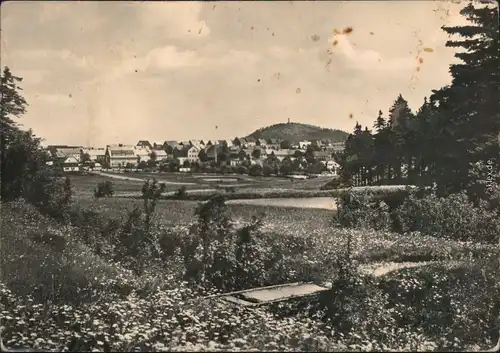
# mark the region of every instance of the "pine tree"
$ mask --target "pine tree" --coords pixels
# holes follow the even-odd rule
[[[376,130],[377,134],[381,132],[386,126],[386,122],[384,118],[383,119],[383,114],[381,110],[379,110],[378,116],[376,121],[374,125],[374,127]]]
[[[389,110],[389,120],[390,124],[389,136],[389,140],[393,148],[390,152],[390,165],[393,172],[394,179],[393,182],[397,183],[401,183],[403,179],[403,167],[408,168],[410,161],[408,156],[406,140],[413,115],[408,105],[408,103],[400,94],[395,101]]]
[[[464,189],[470,183],[472,166],[477,163],[495,160],[494,166],[497,172],[499,168],[498,157],[499,149],[496,137],[500,128],[500,117],[499,64],[499,42],[498,9],[489,7],[479,7],[469,4],[461,12],[469,21],[470,25],[455,27],[443,27],[444,31],[451,35],[457,35],[464,38],[463,40],[451,40],[447,42],[446,46],[465,49],[454,55],[463,63],[451,65],[452,84],[434,92],[431,100],[438,102],[439,112],[434,121],[437,129],[437,134],[436,138],[440,140],[440,154],[435,161],[437,166],[436,175],[437,181],[441,191],[447,193]]]
[[[386,177],[387,154],[390,149],[389,142],[387,138],[387,123],[383,116],[382,110],[379,110],[378,116],[374,124],[374,129],[375,127],[377,133],[374,135],[373,146],[373,162],[375,169],[375,177],[377,184],[383,184]]]
[[[0,77],[0,91],[1,95],[0,114],[0,135],[5,138],[9,137],[9,133],[12,133],[17,126],[13,118],[19,118],[25,114],[28,104],[22,96],[21,93],[22,89],[18,84],[22,82],[22,78],[13,75],[8,67],[4,67],[3,73]],[[7,141],[2,141],[2,147],[4,142],[7,143]]]

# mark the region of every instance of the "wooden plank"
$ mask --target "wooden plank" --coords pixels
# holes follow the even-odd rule
[[[225,296],[237,294],[249,292],[256,291],[264,289],[276,288],[286,286],[303,284],[305,282],[294,282],[296,283],[285,284],[275,285],[263,287],[248,289],[230,292],[211,295],[204,297],[200,298],[201,300],[215,298]]]
[[[222,299],[222,300],[236,304],[246,306],[253,306],[256,304],[254,303],[243,300],[237,298],[232,296],[224,296],[220,298]]]
[[[290,284],[285,284],[244,290],[210,296],[204,298],[219,298],[222,300],[247,307],[258,306],[279,302],[286,301],[292,299],[313,296],[329,289],[312,283],[288,283]]]
[[[267,302],[294,297],[306,296],[312,294],[322,291],[327,289],[314,284],[299,284],[297,285],[290,285],[277,288],[263,289],[255,290],[250,292],[242,293],[242,296],[246,299],[255,300],[259,302]]]

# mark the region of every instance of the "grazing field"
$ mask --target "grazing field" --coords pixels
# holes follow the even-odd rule
[[[342,227],[336,222],[344,207],[327,209],[334,199],[331,195],[343,195],[347,190],[319,190],[317,179],[291,182],[277,179],[242,177],[216,177],[227,181],[207,181],[210,177],[130,173],[130,181],[101,175],[71,176],[75,196],[65,208],[66,219],[57,221],[40,214],[36,209],[22,202],[7,203],[2,210],[3,255],[0,262],[4,273],[0,289],[0,309],[8,326],[4,341],[11,347],[24,346],[73,351],[132,351],[216,350],[361,351],[397,349],[401,351],[448,350],[455,348],[491,347],[496,334],[493,330],[500,293],[499,248],[479,241],[463,241],[411,232],[400,234],[388,229],[371,228],[368,220],[380,218],[385,211],[360,208],[353,218],[365,226]],[[242,308],[206,295],[291,282],[310,282],[329,289],[305,302],[296,299],[255,309]],[[166,199],[181,186],[167,183],[163,199],[158,199],[147,233],[144,228],[145,202],[140,196],[144,181],[153,177],[160,181],[186,183],[187,200]],[[402,186],[353,188],[354,201],[365,192],[375,197],[395,194]],[[223,184],[242,186],[222,194],[230,198],[222,206],[201,201]],[[93,197],[93,190],[100,181],[113,181],[116,196],[129,195],[134,197]],[[206,274],[211,276],[208,284],[195,275],[205,250],[212,251]],[[199,240],[204,236],[212,237],[207,248],[200,248]],[[350,283],[342,283],[341,269],[348,270]],[[453,206],[454,211],[471,210],[465,202],[461,207]],[[136,251],[137,239],[145,245]],[[204,217],[195,213],[202,205]],[[49,313],[38,303],[48,303]],[[141,211],[134,222],[134,209]],[[150,241],[158,248],[147,247]]]
[[[147,178],[146,176],[130,173],[130,175],[124,173],[119,176],[129,176],[133,178],[141,179],[141,181],[135,180],[128,180],[112,178],[105,176],[89,174],[87,175],[71,175],[70,179],[76,196],[93,196],[93,189],[97,187],[98,183],[106,181],[112,181],[114,185],[116,194],[118,195],[123,193],[127,194],[132,193],[138,193],[140,194],[143,183]],[[198,189],[211,188],[214,186],[207,185],[200,183],[201,184],[188,185],[184,185],[188,190],[193,189]],[[166,184],[166,191],[176,191],[183,185],[170,184]],[[156,178],[160,181],[164,180],[160,178]]]
[[[331,228],[333,214],[331,210],[315,209],[287,208],[276,206],[270,206],[252,205],[246,204],[242,205],[229,203],[228,207],[232,217],[236,220],[240,220],[249,221],[252,216],[257,216],[262,217],[267,229],[286,231],[294,230],[294,233],[301,232],[315,232]],[[160,223],[172,225],[185,224],[192,222],[194,218],[194,213],[196,208],[200,203],[196,201],[172,200],[159,200],[155,217]],[[125,217],[127,210],[132,210],[134,206],[142,207],[144,201],[137,199],[115,198],[109,198],[95,199],[94,198],[81,198],[76,201],[82,207],[101,212],[112,217]]]
[[[324,184],[328,179],[315,179],[300,181],[292,181],[282,178],[271,178],[240,176],[232,176],[190,175],[175,173],[105,173],[101,175],[94,174],[82,175],[71,175],[70,177],[76,197],[89,197],[93,195],[93,191],[97,184],[108,180],[113,182],[115,191],[115,196],[122,197],[140,197],[143,181],[154,178],[160,182],[165,182],[165,197],[172,197],[174,193],[182,187],[187,189],[189,197],[195,200],[200,200],[211,194],[217,189],[231,188],[239,192],[251,195],[255,193],[255,190],[264,190],[264,192],[271,192],[276,189],[319,191],[320,186]],[[128,181],[122,178],[130,178]]]
[[[330,181],[331,177],[322,177],[306,180],[292,180],[281,177],[255,177],[244,175],[193,174],[179,173],[159,173],[131,172],[125,173],[105,172],[99,177],[105,177],[113,181],[117,181],[125,177],[141,179],[143,180],[156,178],[159,181],[175,183],[197,184],[195,185],[186,185],[187,188],[208,188],[212,187],[216,184],[236,186],[239,185],[246,187],[265,188],[273,188],[277,187],[284,188],[309,190],[318,189]],[[74,177],[81,179],[92,178],[92,175]],[[182,185],[167,185],[170,189],[174,188],[178,188]],[[116,176],[120,179],[116,179],[111,176]]]
[[[485,256],[492,253],[500,255],[500,248],[477,242],[459,242],[451,240],[439,239],[418,234],[402,235],[389,232],[379,232],[367,229],[354,231],[336,228],[333,224],[333,211],[325,209],[305,208],[294,208],[246,204],[238,204],[227,202],[231,218],[237,223],[249,222],[254,215],[261,218],[263,222],[262,230],[269,236],[278,238],[295,237],[300,237],[304,239],[312,239],[316,242],[324,244],[323,250],[342,247],[346,234],[353,233],[354,253],[357,259],[364,263],[389,261],[396,262],[444,261],[476,258]],[[195,201],[173,200],[160,200],[156,209],[155,222],[163,227],[174,226],[183,227],[193,223],[195,219],[195,210],[200,203]],[[104,214],[113,218],[124,218],[127,211],[133,210],[134,206],[142,207],[142,200],[117,198],[106,198],[100,199],[82,198],[76,201],[80,206]]]

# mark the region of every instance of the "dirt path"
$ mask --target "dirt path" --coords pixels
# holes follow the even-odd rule
[[[437,261],[429,261],[427,262],[404,262],[398,263],[394,262],[380,263],[375,263],[361,266],[360,268],[361,272],[372,275],[378,277],[388,274],[388,273],[397,271],[402,269],[420,267],[428,265],[437,263]]]

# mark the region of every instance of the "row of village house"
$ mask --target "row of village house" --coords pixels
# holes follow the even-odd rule
[[[79,171],[82,164],[90,164],[94,170],[98,170],[105,166],[115,170],[129,166],[136,166],[142,161],[147,162],[153,157],[158,162],[164,161],[176,157],[182,166],[186,161],[193,163],[200,161],[200,153],[203,149],[208,160],[216,160],[222,146],[227,146],[229,151],[229,165],[234,166],[241,164],[241,151],[250,159],[252,164],[259,163],[269,155],[273,155],[280,161],[287,157],[294,161],[297,150],[305,153],[307,146],[313,143],[309,141],[302,141],[285,149],[281,149],[281,141],[277,139],[266,140],[262,139],[240,138],[242,139],[207,141],[200,140],[178,141],[168,141],[161,143],[151,143],[145,140],[141,140],[135,146],[119,144],[109,145],[105,148],[86,148],[82,146],[70,146],[52,145],[47,148],[52,164],[61,166],[64,171],[70,172]],[[334,171],[338,170],[338,165],[332,157],[333,153],[343,152],[344,143],[340,142],[333,143],[329,141],[315,141],[314,143],[322,150],[313,152],[315,159],[323,162],[329,170]],[[254,158],[253,153],[255,149],[260,149],[260,158]]]

